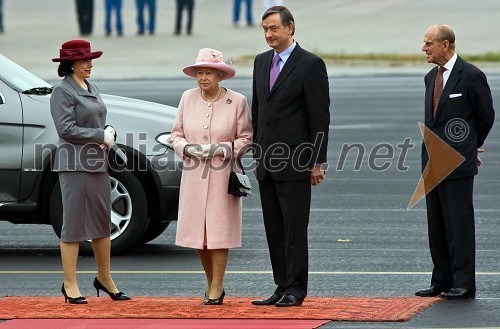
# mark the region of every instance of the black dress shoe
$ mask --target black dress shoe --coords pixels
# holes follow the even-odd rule
[[[65,303],[69,301],[70,304],[87,304],[87,301],[85,297],[81,296],[74,298],[68,296],[67,294],[63,282],[62,286],[61,291],[65,299]]]
[[[281,307],[298,306],[302,305],[304,298],[300,299],[293,295],[287,294],[286,294],[275,304],[277,307]]]
[[[204,300],[204,305],[221,305],[223,304],[223,300],[225,296],[225,292],[224,289],[222,293],[218,298],[214,299],[213,299],[208,298],[205,302]]]
[[[282,295],[274,294],[268,298],[264,300],[256,300],[252,301],[253,306],[254,305],[261,306],[275,305],[283,296]]]
[[[105,288],[103,284],[95,277],[93,284],[97,292],[97,297],[99,297],[99,290],[101,290],[108,294],[112,300],[120,300],[118,301],[126,300],[130,300],[131,298],[123,293],[123,292],[114,293],[110,292],[107,288]]]
[[[415,294],[416,296],[423,297],[434,297],[440,295],[441,293],[446,291],[447,290],[440,287],[432,286],[429,287],[429,288],[421,290],[416,291]]]
[[[451,300],[458,300],[471,298],[475,298],[475,290],[471,289],[459,288],[453,288],[448,291],[441,294],[442,297]]]

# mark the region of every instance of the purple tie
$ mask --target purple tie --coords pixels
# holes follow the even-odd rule
[[[281,59],[278,54],[276,54],[272,62],[270,71],[269,84],[269,90],[271,90],[280,72],[280,68],[279,63]]]

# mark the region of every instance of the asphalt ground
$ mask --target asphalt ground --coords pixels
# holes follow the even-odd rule
[[[421,138],[417,123],[423,119],[423,78],[419,75],[331,77],[332,118],[328,160],[331,166],[325,181],[314,190],[309,233],[310,255],[310,296],[413,296],[413,292],[429,285],[431,265],[428,248],[424,202],[419,202],[413,210],[406,209],[420,176],[420,148]],[[500,326],[498,311],[500,303],[500,254],[498,217],[499,184],[500,131],[496,123],[485,145],[484,164],[475,182],[475,197],[477,240],[477,277],[478,291],[476,300],[440,303],[420,313],[408,323],[331,323],[325,328],[483,328]],[[171,225],[158,239],[112,259],[113,276],[120,289],[133,296],[201,296],[204,288],[203,272],[195,252],[175,246],[175,225]],[[11,295],[57,296],[62,277],[57,239],[50,226],[16,225],[0,222],[0,296]],[[257,184],[251,175],[256,194],[244,200],[243,248],[231,250],[225,286],[229,296],[265,296],[274,290],[260,206]],[[175,105],[181,92],[194,84],[193,79],[165,79],[161,80],[95,80],[102,92],[129,96]],[[79,262],[79,282],[84,296],[95,293],[91,286],[95,268],[93,257],[80,257]],[[373,147],[383,144],[395,152],[386,170],[376,170],[384,161],[369,162]],[[359,157],[351,152],[340,170],[339,165],[342,146],[346,144],[361,143],[366,151],[360,162],[360,169],[355,171],[354,166]],[[251,79],[228,80],[224,85],[248,96],[251,92]],[[496,105],[500,100],[500,75],[488,75]],[[409,138],[413,145],[401,162],[399,145]]]
[[[332,172],[325,183],[316,190],[311,219],[311,296],[411,296],[415,290],[428,285],[431,265],[427,247],[424,209],[422,202],[411,212],[405,209],[418,179],[419,133],[416,121],[422,120],[423,76],[433,65],[423,63],[407,64],[342,62],[327,64],[331,79],[333,120],[330,159],[336,165],[343,142],[362,142],[369,152],[378,142],[395,146],[409,136],[416,144],[416,150],[410,152],[406,164],[413,168],[406,173],[397,172],[395,162],[388,171],[375,172],[368,167],[368,153],[360,171],[352,171],[354,159],[347,159],[346,170]],[[104,54],[96,63],[92,78],[98,82],[102,91],[158,101],[175,106],[182,89],[191,83],[172,78],[182,77],[181,68],[193,63],[199,48],[210,47],[224,51],[226,62],[232,58],[239,78],[251,77],[252,62],[239,60],[269,49],[259,27],[233,27],[231,23],[231,1],[201,0],[196,1],[193,35],[173,37],[174,1],[158,1],[158,28],[155,36],[136,37],[134,1],[125,0],[124,7],[125,36],[105,38],[103,27],[104,5],[96,0],[94,34],[89,38],[94,50],[103,50]],[[469,1],[354,0],[316,1],[284,0],[297,21],[296,39],[304,48],[318,52],[419,54],[426,27],[437,22],[448,23],[456,30],[458,53],[499,52],[500,43],[494,42],[500,4],[497,0]],[[496,124],[487,143],[486,163],[475,183],[478,238],[478,297],[475,301],[441,303],[419,314],[410,322],[401,324],[333,323],[327,327],[364,328],[446,328],[499,327],[500,321],[498,316],[500,289],[499,280],[498,174],[500,139]],[[50,80],[56,80],[56,64],[51,61],[64,41],[79,38],[73,1],[5,0],[4,5],[5,34],[0,35],[0,52],[41,77]],[[116,280],[126,292],[135,295],[196,295],[201,291],[203,276],[195,253],[174,247],[175,226],[171,226],[159,239],[126,255],[113,259]],[[48,226],[16,225],[0,222],[0,257],[1,275],[0,295],[55,295],[61,276],[56,236]],[[234,295],[267,295],[273,287],[257,196],[245,201],[244,248],[231,253],[227,279],[228,291]],[[93,259],[86,256],[79,261],[84,294],[90,294],[94,268]],[[477,63],[495,83],[495,104],[499,104],[498,64]],[[248,94],[248,80],[234,79],[227,85]],[[400,75],[403,80],[387,84],[385,79]],[[146,267],[150,274],[131,274]],[[254,13],[258,18],[259,2],[255,1]],[[359,76],[344,80],[347,75]],[[164,93],[173,95],[166,100]],[[179,268],[187,272],[176,273]],[[49,271],[44,275],[36,271]]]

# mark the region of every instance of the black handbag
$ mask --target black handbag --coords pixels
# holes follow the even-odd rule
[[[244,170],[240,158],[236,158],[239,164],[241,169],[241,173],[234,172],[234,164],[235,160],[234,151],[234,144],[232,141],[231,146],[231,169],[229,177],[228,186],[228,193],[239,197],[244,196],[252,196],[252,190],[251,185],[249,179]]]

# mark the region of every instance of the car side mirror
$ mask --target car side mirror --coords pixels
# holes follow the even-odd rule
[[[2,92],[0,90],[0,105],[3,104],[5,104],[6,100],[5,102],[5,98]]]

